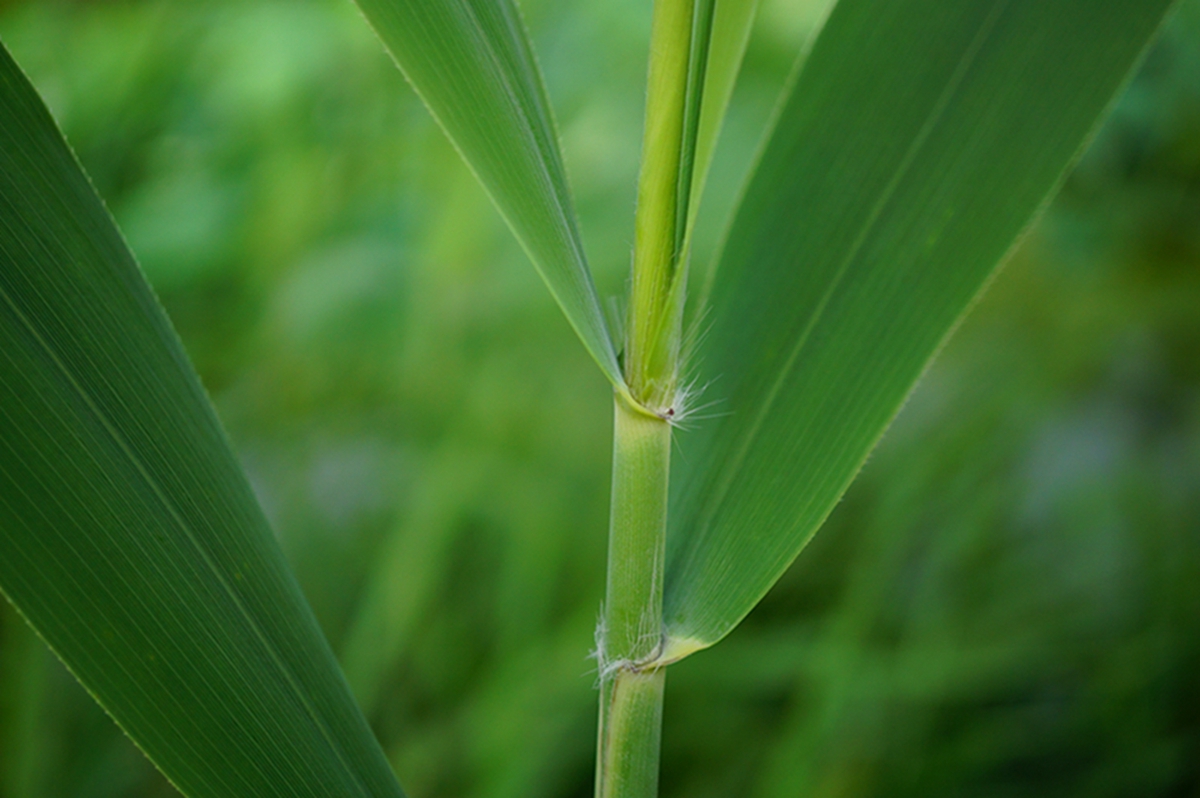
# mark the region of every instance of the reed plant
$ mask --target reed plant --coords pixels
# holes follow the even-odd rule
[[[715,260],[692,273],[691,245],[707,175],[756,10],[754,0],[654,0],[629,295],[615,316],[604,313],[588,264],[549,100],[531,42],[514,0],[358,0],[364,15],[492,198],[613,391],[613,460],[607,584],[594,642],[600,698],[595,791],[606,798],[644,798],[657,792],[665,678],[669,665],[721,641],[758,603],[827,518],[934,355],[1059,183],[1170,9],[1170,0],[1008,0],[952,4],[923,0],[841,0],[797,59]],[[402,792],[342,677],[177,339],[127,247],[35,91],[5,50],[0,53],[0,588],[67,666],[180,791],[189,796],[400,796]]]

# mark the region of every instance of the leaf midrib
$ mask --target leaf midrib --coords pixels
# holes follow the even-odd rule
[[[54,595],[58,598],[60,606],[70,609],[72,615],[79,624],[87,626],[87,619],[80,615],[75,606],[58,589],[56,584],[57,580],[50,578],[47,573],[38,568],[38,572],[43,577],[43,581],[54,591]],[[14,488],[30,505],[45,522],[49,523],[49,519],[45,515],[43,511],[33,499],[33,497],[22,488],[19,483],[7,469],[0,465],[0,474],[6,477],[11,481]],[[70,542],[71,541],[63,539],[72,555],[82,563],[92,577],[97,579],[101,583],[106,594],[111,599],[115,599],[114,595],[103,582],[106,580],[98,579],[99,575],[95,570]],[[124,661],[119,658],[115,660],[121,674],[128,678],[129,682],[134,682],[134,676],[125,668]],[[49,642],[51,641],[46,641],[48,646],[53,650],[56,655],[59,654],[58,648]],[[71,665],[64,660],[64,663],[68,669],[74,676],[75,672]],[[64,509],[62,502],[56,497],[54,501],[60,509]],[[6,410],[0,407],[0,414],[7,418],[10,418]],[[48,463],[47,459],[40,451],[39,456],[43,463]],[[112,561],[103,555],[106,564],[111,567],[113,565]],[[27,442],[30,438],[18,429],[17,434],[24,436]],[[138,690],[143,696],[148,697],[151,695],[144,690]],[[76,442],[83,443],[78,435],[72,434]],[[76,492],[71,491],[72,497],[78,500],[80,497]],[[27,411],[31,409],[29,405],[21,402],[23,408]],[[95,693],[85,685],[85,689],[88,689],[89,694],[96,698]],[[94,520],[94,514],[90,508],[86,511]],[[79,643],[78,639],[74,635],[70,635],[73,642]],[[115,509],[106,502],[106,507],[110,512]],[[158,686],[165,688],[161,681],[154,679]],[[114,719],[124,731],[124,724],[114,718]],[[147,604],[141,603],[141,609],[148,609]],[[62,447],[56,444],[56,448],[63,454]],[[122,581],[129,587],[129,581],[122,578]],[[141,745],[134,739],[135,744],[141,749]],[[191,693],[193,698],[198,698],[195,693]],[[41,427],[42,431],[46,431],[44,427]],[[49,553],[49,549],[42,548]],[[43,482],[42,487],[47,487]],[[98,703],[104,704],[97,699]],[[195,749],[188,745],[194,751]],[[224,779],[221,780],[224,785]],[[210,714],[210,718],[214,719]]]

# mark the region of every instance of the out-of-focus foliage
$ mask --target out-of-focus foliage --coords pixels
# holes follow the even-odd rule
[[[92,2],[0,1],[0,34],[50,104],[176,323],[305,588],[406,788],[415,796],[586,796],[591,790],[596,677],[586,656],[603,587],[610,393],[495,212],[350,3],[343,0]],[[1061,196],[940,358],[827,526],[759,609],[719,647],[672,667],[664,742],[664,795],[1189,795],[1200,789],[1200,225],[1200,1],[1186,0]],[[558,117],[587,245],[602,296],[621,292],[629,254],[650,4],[638,0],[523,3]],[[0,619],[0,796],[160,796],[172,791],[8,609]],[[783,76],[821,8],[803,0],[764,0],[696,235],[699,258],[711,252]]]

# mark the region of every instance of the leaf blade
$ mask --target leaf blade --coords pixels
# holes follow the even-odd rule
[[[683,443],[682,476],[671,507],[665,601],[671,647],[682,655],[720,640],[758,602],[829,514],[935,352],[1056,184],[1172,4],[1122,2],[1100,14],[1083,1],[967,3],[951,10],[924,0],[885,3],[845,0],[837,5],[793,86],[735,219],[712,289],[711,327],[700,350],[699,381],[728,401],[718,407],[724,415]]]
[[[358,710],[174,333],[104,208],[24,74],[0,45],[0,282],[0,587],[94,696],[185,795],[403,795]]]
[[[583,343],[613,385],[622,391],[624,382],[584,252],[549,102],[531,45],[513,0],[452,0],[435,4],[414,0],[356,0],[404,74],[479,179],[520,242]]]

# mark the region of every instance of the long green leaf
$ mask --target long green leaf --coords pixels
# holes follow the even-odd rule
[[[86,687],[170,779],[188,796],[394,796],[402,794],[344,680],[235,459],[180,344],[109,217],[41,102],[6,50],[0,47],[0,587]]]
[[[669,528],[665,619],[674,656],[712,644],[728,632],[764,595],[832,510],[935,352],[1057,183],[1162,21],[1170,0],[995,0],[955,4],[933,0],[841,0],[792,86],[734,221],[711,292],[709,325],[695,365],[718,419],[698,422],[699,432],[683,437]]]
[[[356,0],[406,76],[490,194],[591,355],[618,390],[625,385],[587,263],[568,186],[550,106],[525,28],[513,0]]]

